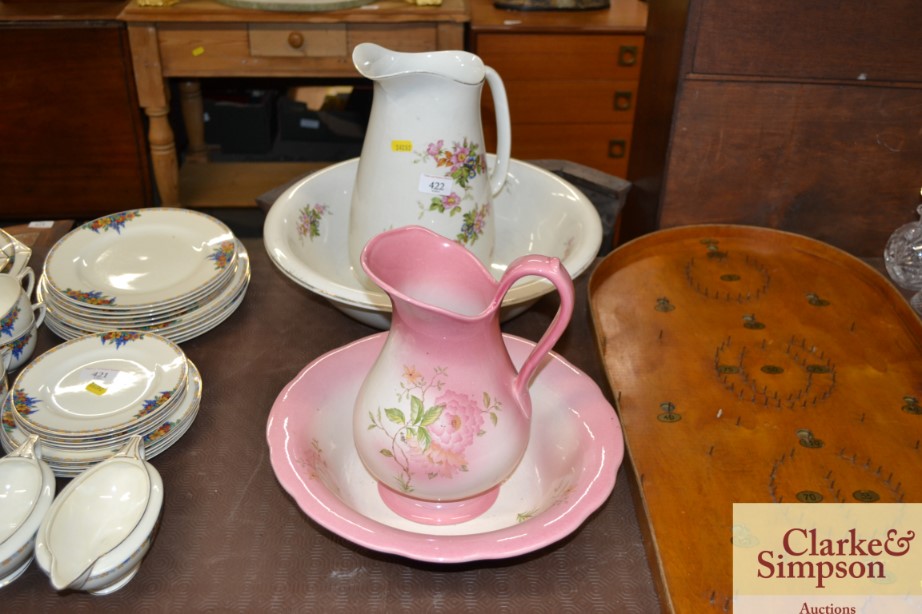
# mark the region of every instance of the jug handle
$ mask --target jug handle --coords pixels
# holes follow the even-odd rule
[[[518,258],[511,263],[499,283],[495,301],[499,302],[511,286],[520,278],[533,275],[543,277],[551,281],[556,288],[559,295],[560,304],[557,312],[549,327],[523,363],[513,383],[516,394],[521,396],[527,388],[530,380],[538,366],[559,339],[568,325],[574,309],[575,293],[573,282],[568,272],[558,258],[535,255],[527,255]]]
[[[494,103],[497,137],[496,157],[494,167],[490,172],[490,187],[492,196],[496,197],[505,184],[511,153],[511,123],[507,95],[502,81],[498,73],[493,69],[487,66],[485,70],[485,78],[489,86]]]

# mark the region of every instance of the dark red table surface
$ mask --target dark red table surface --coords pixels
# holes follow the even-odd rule
[[[204,382],[201,410],[190,430],[174,445],[152,461],[164,480],[165,496],[161,528],[135,579],[113,595],[99,597],[77,592],[57,593],[34,562],[22,577],[0,591],[1,611],[184,612],[216,611],[255,612],[548,612],[655,612],[660,610],[624,466],[611,497],[587,522],[566,539],[531,554],[512,559],[452,565],[426,564],[361,548],[320,527],[302,512],[274,478],[265,437],[267,416],[278,393],[307,364],[324,353],[377,331],[343,315],[326,301],[286,278],[271,262],[260,238],[243,239],[252,262],[252,279],[245,301],[229,319],[212,331],[181,345],[189,358],[200,368]],[[592,330],[585,275],[577,281],[578,303],[572,322],[555,350],[596,381],[610,398]],[[548,325],[557,307],[552,295],[504,326],[504,331],[535,340]],[[38,353],[61,341],[48,330],[41,330]],[[32,264],[38,274],[49,242],[36,246]]]

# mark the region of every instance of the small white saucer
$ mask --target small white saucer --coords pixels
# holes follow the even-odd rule
[[[611,495],[624,450],[621,428],[615,412],[594,381],[553,352],[539,369],[530,390],[533,403],[532,436],[526,454],[513,475],[501,486],[497,500],[487,511],[472,520],[450,525],[417,524],[396,514],[381,500],[376,483],[359,459],[352,440],[352,407],[359,388],[383,344],[387,333],[378,333],[332,351],[312,362],[280,392],[272,408],[267,427],[271,463],[278,480],[307,515],[329,530],[357,544],[382,552],[397,554],[417,560],[444,563],[506,558],[533,551],[559,540],[574,531]],[[520,366],[535,344],[507,334],[503,337],[514,363]]]
[[[263,226],[264,244],[273,263],[293,281],[324,297],[348,315],[378,329],[389,328],[391,305],[385,292],[364,287],[354,274],[348,251],[348,234],[351,196],[359,161],[355,158],[331,166],[305,177],[286,190],[271,207]],[[591,265],[601,246],[603,231],[598,213],[590,200],[570,183],[539,167],[514,159],[510,161],[506,184],[493,203],[496,225],[496,236],[493,262],[489,268],[498,280],[512,260],[522,255],[535,254],[559,258],[574,279]],[[519,314],[554,287],[547,279],[530,277],[519,281],[505,296],[502,316],[504,320]],[[381,192],[382,206],[386,206],[388,194]],[[491,167],[495,158],[488,156]]]

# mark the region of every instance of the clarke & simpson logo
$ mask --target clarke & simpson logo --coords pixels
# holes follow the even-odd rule
[[[784,612],[803,614],[837,614],[922,612],[922,544],[915,538],[922,527],[922,504],[814,504],[797,503],[793,504],[734,504],[732,536],[734,613]]]
[[[884,538],[860,538],[857,529],[851,527],[843,538],[819,538],[816,528],[790,528],[783,534],[779,550],[769,549],[757,553],[758,565],[757,577],[763,579],[815,580],[815,589],[827,588],[827,579],[864,579],[885,580],[888,558],[903,557],[909,553],[915,533],[912,529],[902,533],[896,529],[888,529]]]

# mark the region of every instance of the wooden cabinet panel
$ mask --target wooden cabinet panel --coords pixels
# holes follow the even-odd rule
[[[519,159],[562,159],[585,165],[619,177],[625,177],[630,152],[631,124],[583,124],[577,123],[559,124],[530,124],[512,125],[512,157]],[[489,121],[485,121],[484,131],[488,152],[495,152],[495,129]]]
[[[630,0],[613,0],[609,10],[578,12],[510,12],[496,9],[489,0],[475,0],[472,6],[471,49],[500,74],[506,88],[512,126],[512,155],[518,159],[543,158],[568,160],[625,178],[631,147],[631,136],[637,101],[637,84],[643,58],[646,3]],[[482,101],[486,146],[491,152],[495,147],[494,104],[489,92],[485,91]]]
[[[109,24],[98,22],[12,22],[0,24],[0,183],[0,217],[24,219],[91,217],[152,204],[151,184],[140,110],[136,102],[124,28],[114,21]]]
[[[916,31],[922,20],[922,5],[914,0],[886,0],[872,4],[852,0],[807,3],[712,0],[666,0],[650,4],[648,37],[663,44],[648,46],[638,90],[638,104],[628,178],[634,185],[624,209],[622,241],[667,225],[714,221],[751,223],[803,233],[865,257],[880,257],[888,235],[899,225],[913,220],[922,165],[922,39]]]
[[[586,123],[632,123],[634,116],[636,93],[636,82],[628,81],[519,81],[504,82],[513,123],[558,123],[562,121],[576,120]],[[494,110],[492,98],[486,89],[482,100],[484,109]]]
[[[889,0],[885,3],[848,0],[837,2],[804,2],[796,0],[774,0],[770,2],[740,2],[736,0],[704,0],[702,4],[697,46],[694,55],[693,71],[699,73],[726,74],[774,77],[883,81],[922,81],[922,39],[919,29],[922,24],[922,4],[917,0]]]
[[[200,25],[164,24],[158,25],[158,38],[164,76],[208,77],[213,76],[302,76],[306,74],[357,77],[351,58],[352,49],[361,42],[373,42],[398,51],[425,51],[439,48],[439,32],[435,23],[348,24],[333,25],[333,31],[324,31],[323,26],[262,24],[248,27],[243,23]],[[294,32],[303,37],[303,52],[291,46],[287,39]]]
[[[904,221],[895,211],[913,217],[922,166],[922,90],[829,85],[689,81],[676,113],[667,182],[662,201],[660,223],[662,227],[699,223],[734,223],[758,225],[801,233],[827,242],[860,256],[880,256],[890,233]]]
[[[482,34],[477,37],[476,52],[506,80],[581,79],[635,80],[639,77],[644,40],[642,36],[632,35],[580,34]]]
[[[456,33],[457,28],[445,28],[444,24],[430,23],[412,23],[396,24],[389,24],[349,24],[347,28],[347,54],[351,65],[351,53],[355,46],[363,42],[370,42],[378,44],[392,50],[407,52],[422,52],[440,49],[460,49],[460,44],[447,44]]]

